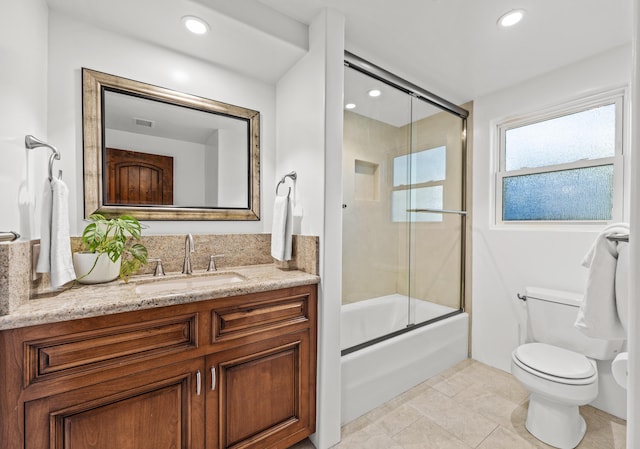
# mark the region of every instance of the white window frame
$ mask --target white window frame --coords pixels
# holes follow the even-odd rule
[[[502,121],[496,125],[497,165],[495,179],[495,225],[506,227],[528,225],[601,225],[608,222],[622,221],[623,213],[624,187],[623,129],[626,118],[624,113],[626,100],[626,89],[621,88],[614,90],[572,101],[555,107]],[[508,177],[593,167],[613,164],[613,201],[611,220],[503,220],[503,178]],[[576,113],[607,104],[615,104],[616,123],[614,156],[538,167],[505,171],[506,159],[506,132],[511,129],[538,123]]]
[[[422,182],[412,184],[410,178],[408,184],[394,185],[394,181],[392,178],[390,195],[390,218],[392,223],[407,223],[424,224],[443,223],[443,217],[441,212],[437,219],[429,220],[414,220],[408,217],[417,212],[407,213],[405,220],[394,220],[393,211],[394,202],[393,201],[393,194],[397,191],[406,191],[409,199],[412,190],[423,188],[437,187],[438,186],[442,187],[442,201],[444,209],[444,196],[447,171],[446,160],[448,153],[448,149],[446,144],[435,146],[414,151],[410,153],[396,155],[392,157],[391,162],[392,177],[396,159],[400,157],[410,156],[421,152],[444,148],[445,154],[445,176],[442,180]],[[432,215],[438,215],[438,212],[433,212]]]

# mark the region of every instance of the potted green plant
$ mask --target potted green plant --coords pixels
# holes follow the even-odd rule
[[[108,219],[99,214],[93,214],[87,218],[91,221],[85,228],[82,235],[82,251],[73,254],[74,266],[78,282],[90,284],[111,281],[119,277],[127,282],[130,275],[134,273],[147,262],[148,253],[146,247],[140,243],[141,231],[141,226],[138,220],[129,215],[122,215],[116,218]]]

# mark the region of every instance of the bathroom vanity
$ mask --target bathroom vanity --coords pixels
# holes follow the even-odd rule
[[[175,282],[167,282],[166,288],[139,288],[143,283],[115,281],[112,285],[75,287],[53,298],[35,299],[11,316],[0,317],[0,380],[0,438],[5,446],[32,449],[94,448],[144,449],[175,448],[286,448],[315,432],[317,276],[298,271],[283,271],[268,265],[235,270],[243,282],[196,283],[191,289],[180,289]]]

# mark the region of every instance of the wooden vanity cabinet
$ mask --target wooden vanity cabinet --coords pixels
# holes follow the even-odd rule
[[[315,431],[316,324],[316,285],[308,285],[273,291],[17,329],[0,332],[0,378],[5,383],[0,390],[0,440],[8,447],[31,449],[161,449],[165,448],[200,449],[281,449],[289,447]]]
[[[27,402],[25,406],[25,449],[109,449],[202,448],[203,435],[201,422],[204,418],[204,395],[196,392],[197,376],[203,372],[202,358],[128,376]]]
[[[271,447],[286,448],[308,436],[309,430],[314,428],[315,400],[311,398],[316,394],[309,390],[315,386],[310,380],[311,337],[308,332],[304,331],[269,339],[258,344],[236,348],[207,357],[209,381],[206,400],[207,430],[206,449],[229,448],[256,448]]]

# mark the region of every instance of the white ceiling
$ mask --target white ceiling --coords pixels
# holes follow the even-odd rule
[[[47,0],[49,7],[53,10],[99,27],[186,54],[274,84],[295,62],[305,54],[307,47],[307,26],[285,16],[253,0]],[[186,15],[194,15],[206,20],[212,31],[205,36],[197,36],[187,31],[181,23],[181,18]],[[234,15],[242,15],[243,21],[236,19]],[[210,5],[215,4],[216,10]]]
[[[322,7],[330,7],[343,13],[346,18],[346,46],[348,50],[399,75],[440,96],[459,104],[610,49],[631,42],[632,0],[314,0],[258,0],[305,23],[309,23]],[[527,11],[525,19],[514,29],[498,29],[496,23],[499,16],[510,10],[521,8]]]
[[[424,101],[417,100],[406,93],[352,69],[346,69],[344,83],[344,104],[352,103],[356,106],[351,112],[397,127],[401,127],[437,113],[442,112],[442,110]],[[371,98],[368,93],[372,88],[381,91],[380,97]]]
[[[306,27],[325,6],[343,13],[346,19],[346,46],[348,50],[454,103],[462,103],[618,46],[631,43],[632,0],[154,0],[48,0],[50,7],[95,25],[160,45],[219,65],[222,60],[225,66],[273,84],[304,54],[307,47]],[[213,32],[204,37],[189,35],[180,25],[180,17],[187,14],[199,15],[210,24]],[[522,23],[513,29],[499,30],[495,22],[503,12],[521,7],[528,12]]]

